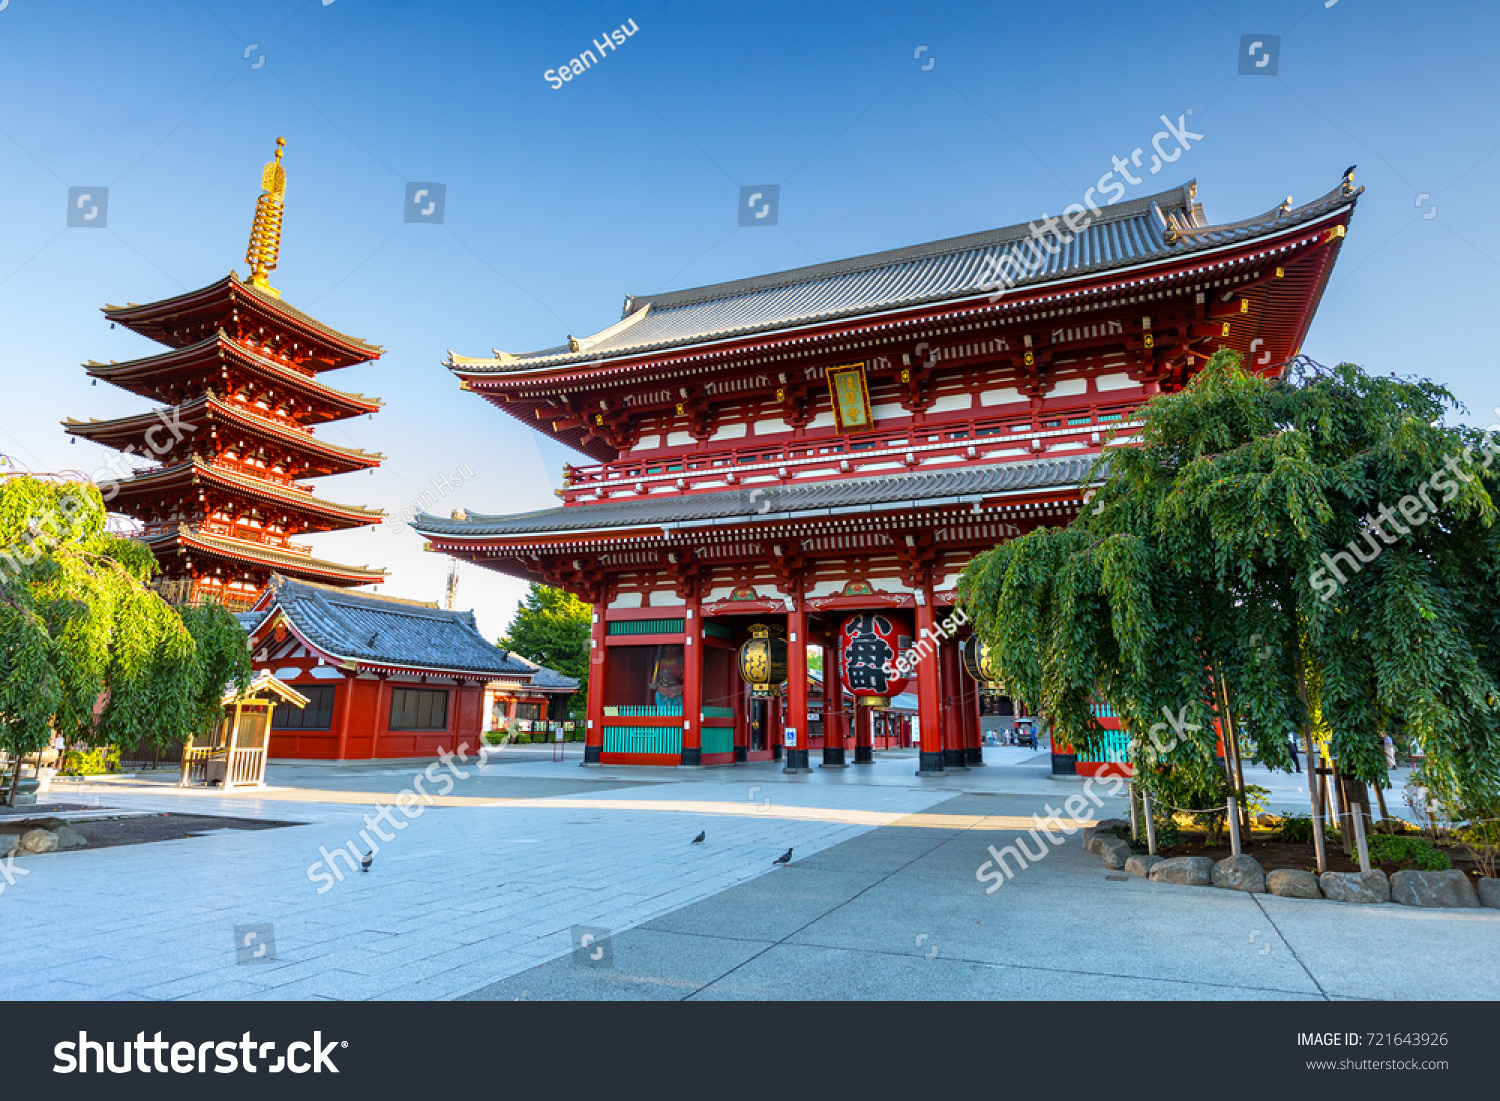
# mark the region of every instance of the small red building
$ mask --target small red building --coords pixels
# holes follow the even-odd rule
[[[272,720],[269,757],[334,760],[427,757],[466,743],[476,753],[487,725],[485,706],[488,685],[503,679],[507,691],[531,693],[528,685],[546,669],[492,645],[478,632],[472,611],[443,610],[436,604],[316,584],[274,575],[253,609],[237,616],[248,631],[254,671],[266,671],[310,699],[306,708],[277,707]],[[552,688],[556,675],[542,678]]]

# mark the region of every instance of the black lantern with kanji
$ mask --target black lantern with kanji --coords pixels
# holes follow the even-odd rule
[[[751,628],[752,637],[741,646],[738,652],[738,666],[742,679],[751,686],[752,694],[759,697],[779,695],[785,686],[787,678],[787,644],[784,638],[773,637],[772,628],[758,623]]]
[[[897,663],[912,646],[912,632],[906,617],[886,612],[861,612],[846,616],[839,629],[839,673],[843,686],[853,694],[858,705],[882,707],[888,704],[890,698],[903,692],[909,683],[909,672],[896,669]]]
[[[994,665],[990,646],[977,636],[972,635],[962,643],[962,661],[965,669],[977,685],[981,696],[1004,696],[1004,687],[1000,680],[998,670]]]

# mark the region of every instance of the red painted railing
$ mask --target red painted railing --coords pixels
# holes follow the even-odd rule
[[[1065,444],[1073,451],[1101,448],[1111,432],[1133,430],[1139,402],[1124,402],[997,417],[937,422],[890,430],[632,460],[625,460],[585,467],[565,467],[565,489],[559,492],[566,504],[585,504],[604,497],[644,494],[668,486],[683,492],[722,490],[736,484],[785,484],[848,477],[873,467],[890,471],[896,463],[913,470],[934,460],[989,461],[1038,457]],[[1023,448],[1025,455],[996,455]]]

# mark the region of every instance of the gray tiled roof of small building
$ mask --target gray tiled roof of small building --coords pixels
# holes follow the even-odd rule
[[[535,670],[530,682],[532,686],[544,688],[567,688],[576,689],[579,685],[579,681],[550,668],[534,662],[513,652],[509,652],[510,658],[524,663]]]
[[[518,675],[532,672],[532,668],[485,640],[478,632],[472,611],[445,610],[428,603],[308,583],[277,575],[271,581],[276,603],[288,616],[297,630],[318,648],[342,658],[437,670],[448,670],[489,675]]]
[[[465,374],[512,374],[725,337],[987,293],[1008,255],[1014,263],[1031,233],[1029,222],[1020,225],[776,273],[669,293],[627,297],[623,314],[627,317],[650,304],[644,317],[596,341],[585,339],[579,352],[560,347],[508,357],[505,362],[449,360],[451,368]],[[1359,192],[1343,185],[1296,210],[1277,208],[1251,218],[1218,226],[1208,225],[1191,182],[1178,188],[1101,208],[1090,224],[1054,253],[1045,253],[1044,263],[1013,286],[1027,286],[1150,260],[1183,255],[1276,231],[1322,215],[1356,198]]]
[[[945,498],[1083,484],[1096,456],[1088,455],[1073,458],[1012,462],[915,473],[674,496],[656,496],[628,501],[611,501],[510,515],[469,514],[463,521],[420,513],[411,523],[420,534],[463,537],[541,535],[565,531],[690,524],[695,521],[721,521],[738,519],[748,522],[775,520],[786,514],[813,514],[857,506],[925,507]]]

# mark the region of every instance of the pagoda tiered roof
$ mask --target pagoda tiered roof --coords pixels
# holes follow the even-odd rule
[[[222,327],[241,335],[266,332],[291,345],[308,367],[316,371],[347,367],[383,355],[383,348],[332,328],[243,280],[233,271],[222,280],[182,295],[145,304],[106,305],[101,310],[110,320],[172,348],[188,347]]]
[[[194,399],[207,391],[234,392],[229,384],[232,370],[260,383],[258,394],[297,398],[304,407],[298,411],[298,420],[321,423],[379,411],[383,403],[360,394],[338,390],[321,383],[313,373],[249,349],[220,329],[198,341],[157,355],[121,362],[101,363],[93,360],[85,362],[88,374],[146,398],[174,404]]]
[[[272,545],[230,537],[211,535],[184,524],[172,531],[145,535],[142,539],[164,566],[174,558],[191,557],[223,561],[240,567],[249,566],[315,581],[348,585],[379,583],[388,575],[386,570],[331,562]]]
[[[278,457],[295,460],[285,472],[295,478],[334,474],[379,466],[384,455],[329,442],[296,425],[261,414],[239,402],[227,401],[211,391],[177,407],[108,420],[64,420],[65,432],[120,450],[132,449],[141,454],[156,453],[167,463],[188,453],[211,454],[214,446],[237,434],[242,440],[269,445]],[[172,424],[180,425],[183,435],[160,450],[163,436],[170,437]]]
[[[253,502],[275,514],[289,514],[307,521],[306,530],[336,530],[379,522],[386,514],[381,510],[327,501],[295,487],[237,473],[206,462],[195,456],[189,460],[143,473],[117,483],[117,493],[111,505],[139,518],[171,511],[174,491],[200,500],[203,489],[218,489],[235,498]]]

